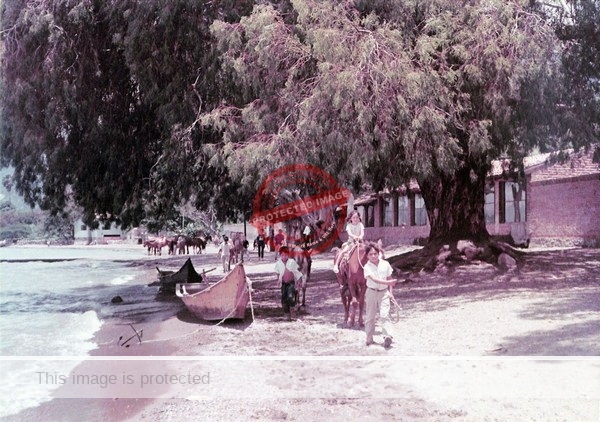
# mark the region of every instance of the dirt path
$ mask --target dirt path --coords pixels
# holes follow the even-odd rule
[[[332,256],[322,255],[315,258],[311,282],[307,294],[307,306],[297,320],[289,322],[283,318],[273,271],[275,257],[270,253],[261,263],[253,256],[244,266],[253,283],[252,305],[254,321],[249,311],[245,320],[218,325],[195,320],[175,297],[160,304],[161,313],[134,314],[136,327],[144,330],[144,341],[129,348],[119,347],[114,340],[130,329],[126,311],[104,326],[98,336],[100,347],[94,355],[141,358],[125,360],[85,362],[76,369],[79,373],[104,373],[112,371],[119,375],[167,374],[211,376],[206,385],[172,385],[152,392],[119,388],[103,391],[109,399],[57,399],[9,420],[64,420],[81,420],[80,415],[93,415],[92,420],[165,421],[252,421],[359,420],[448,421],[599,421],[600,413],[600,250],[565,250],[561,251],[528,251],[523,267],[514,274],[500,274],[488,264],[476,264],[443,273],[427,273],[395,286],[395,296],[402,307],[400,321],[394,325],[394,343],[388,351],[380,343],[366,348],[363,329],[342,327],[343,312],[336,281],[331,269]],[[140,282],[149,283],[156,275],[155,265],[177,267],[185,258],[176,257],[155,259],[146,257],[131,264],[140,268]],[[196,269],[220,267],[214,250],[193,258]],[[66,397],[78,397],[75,392],[58,389]],[[388,257],[403,250],[399,248],[387,252]]]
[[[218,400],[160,400],[137,416],[150,420],[161,415],[176,418],[201,409],[204,420],[238,418],[245,420],[339,420],[364,419],[492,421],[517,420],[599,420],[600,362],[593,358],[600,356],[600,250],[567,250],[550,252],[529,252],[523,266],[517,274],[500,274],[487,263],[462,267],[447,273],[423,274],[414,281],[396,285],[395,296],[402,306],[401,319],[394,327],[394,346],[387,351],[380,345],[365,347],[363,330],[343,328],[341,324],[343,312],[329,256],[316,257],[307,299],[308,306],[296,321],[284,321],[272,271],[273,261],[247,263],[246,268],[254,284],[253,305],[255,320],[227,323],[218,327],[213,324],[198,324],[184,310],[173,320],[167,321],[158,337],[178,332],[176,355],[221,356],[232,360],[203,362],[173,366],[178,371],[210,367],[219,386]],[[252,361],[236,360],[241,356],[257,356]],[[180,398],[190,394],[179,390]]]

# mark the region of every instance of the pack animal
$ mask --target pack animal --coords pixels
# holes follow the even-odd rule
[[[188,254],[189,252],[189,247],[192,247],[193,252],[197,254],[201,254],[204,249],[206,248],[207,242],[207,241],[200,237],[189,237],[191,238],[186,238],[186,245],[188,248]]]
[[[160,238],[150,238],[143,242],[143,245],[148,249],[148,255],[154,254],[155,255],[162,255],[162,248],[169,245],[169,240],[164,236]]]
[[[234,263],[237,264],[241,257],[241,261],[244,262],[244,256],[245,249],[243,245],[244,239],[244,235],[240,231],[235,233],[231,233],[230,239],[232,244],[230,251],[230,263]]]
[[[186,254],[186,238],[183,236],[179,236],[177,239],[177,253],[181,255],[184,254]],[[189,254],[189,249],[188,252]]]
[[[364,274],[364,266],[367,261],[364,244],[362,242],[356,244],[349,252],[347,258],[344,258],[340,264],[337,279],[339,285],[342,302],[344,309],[344,326],[348,326],[353,327],[356,322],[356,314],[358,310],[358,323],[360,327],[364,327],[364,313],[365,303],[366,281]],[[336,250],[334,261],[335,263],[340,250]]]
[[[312,264],[312,260],[310,250],[300,249],[296,249],[293,256],[297,263],[299,269],[303,275],[301,285],[297,286],[296,293],[296,302],[299,307],[306,307],[306,291],[308,283],[310,279],[311,270]],[[300,302],[300,290],[302,293],[302,299]]]

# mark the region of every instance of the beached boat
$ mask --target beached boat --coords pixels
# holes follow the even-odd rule
[[[182,300],[190,312],[199,319],[209,321],[229,319],[244,319],[249,299],[249,287],[247,281],[243,264],[239,264],[219,281],[198,292],[194,293],[189,291],[189,286],[182,284],[178,284],[176,288],[176,293]]]
[[[194,267],[190,258],[188,258],[181,268],[177,271],[161,270],[157,267],[158,275],[159,273],[158,283],[160,287],[160,292],[173,294],[177,283],[201,283],[203,279],[202,275],[197,272]]]

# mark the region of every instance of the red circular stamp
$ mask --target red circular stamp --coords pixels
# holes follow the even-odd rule
[[[260,231],[264,231],[268,227],[273,227],[277,224],[284,222],[292,233],[288,233],[287,245],[290,249],[291,254],[297,253],[301,250],[311,250],[311,254],[322,252],[331,247],[343,229],[347,211],[345,205],[350,195],[349,190],[339,186],[334,178],[327,172],[317,167],[307,164],[295,164],[281,167],[270,174],[262,183],[254,199],[253,212],[250,223]]]

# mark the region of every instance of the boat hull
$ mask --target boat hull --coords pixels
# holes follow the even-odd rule
[[[249,299],[249,289],[247,284],[245,272],[243,264],[239,264],[223,278],[216,283],[196,293],[192,293],[188,290],[188,286],[178,284],[176,290],[176,294],[180,297],[187,308],[195,317],[201,320],[210,321],[229,319],[244,319]]]

